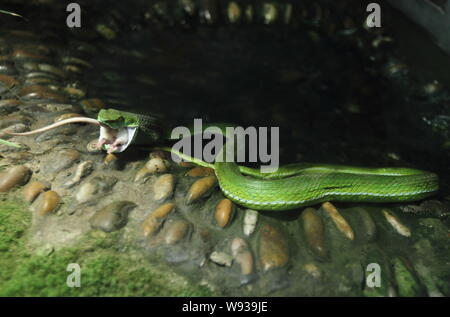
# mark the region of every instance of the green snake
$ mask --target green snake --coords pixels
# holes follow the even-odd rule
[[[420,170],[408,168],[373,168],[303,163],[293,164],[282,166],[274,173],[262,173],[257,169],[237,165],[235,162],[216,162],[211,164],[178,152],[170,148],[162,148],[196,164],[213,168],[220,187],[225,196],[241,206],[258,210],[287,210],[305,206],[309,206],[328,201],[357,202],[396,202],[417,201],[436,194],[439,189],[439,182],[436,174]],[[29,135],[45,131],[68,123],[81,122],[92,123],[100,126],[100,137],[97,145],[110,153],[123,151],[136,139],[139,131],[149,143],[156,142],[161,135],[157,131],[157,121],[154,117],[125,112],[113,109],[103,109],[99,112],[97,120],[89,118],[69,118],[37,130],[21,133],[9,133],[13,135]]]

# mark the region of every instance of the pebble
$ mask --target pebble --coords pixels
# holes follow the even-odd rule
[[[282,233],[277,229],[267,224],[265,224],[261,229],[260,233],[259,244],[259,250],[260,260],[261,266],[263,271],[267,271],[273,269],[282,267],[288,263],[289,257],[289,251],[287,242],[284,237]]]
[[[233,261],[233,257],[227,253],[215,251],[211,253],[209,258],[210,258],[211,261],[219,265],[224,266],[230,267],[232,265]]]
[[[248,209],[247,209],[244,216],[243,223],[243,231],[246,236],[250,236],[255,230],[257,224],[258,218],[258,212],[254,210]]]
[[[154,173],[150,172],[145,166],[138,170],[135,176],[134,181],[136,183],[145,183],[153,174]]]
[[[195,167],[185,174],[187,175],[185,176],[196,177],[203,177],[208,176],[215,175],[214,169],[206,167]]]
[[[27,167],[23,166],[15,166],[10,168],[5,172],[0,174],[0,192],[4,192],[8,191],[15,186],[25,184],[28,180],[31,174],[31,172]]]
[[[1,75],[0,73],[0,93],[2,93],[18,85],[19,83],[14,77],[6,75]]]
[[[32,120],[31,118],[27,116],[14,114],[9,114],[11,115],[3,116],[0,119],[0,129],[2,129],[10,126],[16,124],[21,124],[28,125]]]
[[[262,8],[263,12],[264,24],[268,24],[266,25],[272,24],[276,21],[278,13],[275,4],[271,3],[264,3]]]
[[[101,230],[105,232],[110,232],[118,230],[126,225],[128,220],[128,214],[132,209],[136,207],[136,204],[128,201],[118,201],[110,204],[104,207],[100,210],[96,212],[92,218],[90,219],[90,223],[92,228]]]
[[[5,100],[0,100],[0,115],[7,115],[18,110],[20,105],[22,104],[22,102],[16,99],[3,99]]]
[[[82,185],[78,191],[75,196],[76,199],[79,203],[83,203],[93,199],[97,198],[111,190],[116,183],[118,179],[112,176],[94,176],[89,182]]]
[[[395,216],[387,209],[383,209],[382,211],[386,219],[390,225],[394,228],[396,232],[403,236],[408,237],[412,236],[411,235],[411,231],[406,225],[402,224],[400,220]]]
[[[362,224],[364,232],[365,237],[368,242],[373,242],[376,238],[377,231],[376,230],[376,226],[372,218],[366,210],[362,208],[358,208],[357,210],[362,220]]]
[[[157,201],[163,201],[168,198],[172,196],[174,190],[175,184],[175,179],[174,175],[170,174],[165,174],[161,176],[155,181],[153,188],[154,188],[154,200]]]
[[[58,122],[66,119],[78,117],[86,117],[82,115],[77,113],[66,113],[59,116],[54,119],[54,122]]]
[[[22,123],[17,123],[5,128],[0,131],[0,138],[7,139],[11,137],[12,136],[6,133],[7,132],[13,132],[15,133],[28,131],[29,130],[27,126],[28,125],[26,125]]]
[[[217,180],[215,176],[207,176],[198,180],[192,184],[186,196],[186,204],[190,204],[196,201],[200,198],[204,196],[206,194],[217,184]]]
[[[80,183],[81,180],[88,175],[93,171],[93,165],[92,161],[83,161],[76,168],[74,177],[65,183],[64,185],[66,188],[70,188]]]
[[[31,86],[26,86],[20,90],[19,95],[25,99],[29,100],[38,99],[46,99],[54,101],[61,103],[64,103],[68,100],[65,96],[58,93],[45,86],[39,85],[29,85]]]
[[[232,254],[236,263],[240,265],[242,275],[249,275],[253,273],[254,263],[253,256],[249,248],[247,243],[241,238],[234,238],[231,243],[231,248]]]
[[[354,233],[352,229],[348,223],[339,212],[336,207],[329,202],[322,203],[322,207],[325,211],[331,218],[334,222],[339,230],[350,240],[354,240]]]
[[[44,216],[56,210],[59,206],[61,199],[59,195],[54,191],[50,190],[45,192],[41,195],[39,197],[36,201],[36,204],[33,209],[37,212],[38,215],[43,216]]]
[[[167,203],[162,205],[150,213],[144,220],[141,226],[145,237],[153,235],[160,227],[168,215],[175,210],[175,203]]]
[[[303,221],[303,227],[308,245],[315,255],[322,259],[326,258],[327,254],[326,244],[325,239],[325,230],[323,222],[320,216],[316,212],[313,208],[306,208],[302,213],[301,217]]]
[[[28,184],[24,187],[23,194],[25,201],[30,202],[30,203],[34,201],[38,195],[48,189],[49,189],[49,186],[39,181],[33,181]]]
[[[236,23],[240,20],[241,16],[241,10],[239,6],[235,1],[232,1],[228,3],[227,13],[228,19],[230,23]]]
[[[222,228],[226,227],[231,221],[232,219],[234,208],[233,202],[227,198],[223,199],[217,204],[215,212],[215,219],[218,226]]]
[[[146,163],[145,167],[149,173],[163,173],[167,171],[168,167],[168,165],[166,161],[159,157],[155,157],[151,159]]]
[[[45,167],[45,171],[47,172],[51,172],[56,173],[68,168],[74,164],[80,157],[80,153],[76,150],[72,149],[62,149],[54,155],[53,156],[49,161]]]
[[[80,104],[82,108],[88,115],[97,114],[100,110],[105,108],[106,106],[102,100],[97,98],[93,98],[89,99],[85,99],[80,102]]]
[[[167,224],[165,228],[164,241],[166,244],[171,245],[175,244],[179,242],[185,237],[188,232],[190,228],[190,224],[187,222],[183,220],[173,220],[175,221],[171,221]]]

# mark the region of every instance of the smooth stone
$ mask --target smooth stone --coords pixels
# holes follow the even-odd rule
[[[167,163],[163,159],[159,157],[157,157],[150,159],[145,165],[146,169],[151,173],[163,173],[167,171]]]
[[[254,265],[254,261],[253,256],[247,243],[241,238],[234,238],[231,243],[231,251],[235,261],[237,263],[240,265],[242,275],[249,275],[253,273]]]
[[[27,86],[23,88],[22,89],[19,93],[19,95],[25,99],[29,100],[38,99],[46,99],[55,101],[60,103],[64,103],[68,100],[67,99],[66,97],[45,86],[39,85],[30,85],[32,86]]]
[[[48,56],[36,54],[26,50],[22,49],[17,49],[13,51],[11,55],[13,58],[18,60],[22,59],[33,60],[49,60],[49,58]]]
[[[103,101],[97,98],[92,98],[90,99],[85,99],[80,102],[80,104],[83,110],[89,115],[93,114],[97,114],[100,110],[105,108],[106,106]]]
[[[76,134],[78,131],[78,129],[72,125],[66,125],[68,126],[57,127],[57,128],[46,131],[38,135],[35,139],[36,142],[39,143],[51,140],[53,140],[56,138],[60,138],[63,136],[68,136]]]
[[[186,203],[189,204],[193,203],[206,194],[217,184],[217,178],[214,176],[207,176],[198,180],[192,184],[186,196]]]
[[[74,64],[88,68],[92,68],[94,66],[87,61],[83,59],[77,57],[71,56],[64,56],[66,57],[62,57],[62,62],[65,64]]]
[[[261,266],[263,271],[267,271],[285,266],[289,259],[289,250],[287,242],[281,231],[267,224],[266,224],[260,229],[259,244],[259,253]]]
[[[246,209],[243,221],[243,231],[246,236],[250,236],[255,230],[257,224],[258,218],[258,212],[254,210],[250,209]]]
[[[0,74],[0,93],[1,93],[19,85],[19,83],[15,78],[11,76],[5,75]]]
[[[409,228],[400,221],[391,211],[387,209],[383,209],[382,211],[386,219],[390,225],[394,228],[397,233],[405,237],[409,237],[411,236],[411,232]]]
[[[167,203],[162,205],[150,213],[144,220],[141,226],[143,231],[143,235],[147,237],[147,236],[151,236],[157,232],[166,218],[169,214],[175,210],[175,203]]]
[[[0,174],[0,192],[5,192],[18,185],[22,185],[26,183],[29,179],[31,172],[27,167],[23,166],[15,166],[10,168],[5,172]]]
[[[22,123],[17,123],[5,128],[0,131],[0,138],[5,139],[11,138],[11,135],[10,135],[5,132],[13,132],[15,133],[28,131],[29,130],[28,126]]]
[[[86,116],[76,113],[65,113],[55,118],[54,121],[55,123],[66,119],[80,117],[84,117]]]
[[[233,257],[227,253],[215,251],[211,253],[209,258],[210,258],[211,261],[219,265],[224,266],[230,267],[232,265],[233,261]]]
[[[110,176],[95,176],[88,182],[82,185],[78,191],[75,196],[76,200],[80,203],[83,203],[92,200],[101,196],[110,191],[117,182],[117,178]]]
[[[103,161],[105,167],[109,168],[110,169],[118,169],[119,167],[119,161],[117,155],[116,155],[113,153],[107,153]]]
[[[66,94],[73,98],[82,98],[86,96],[86,92],[83,90],[78,88],[70,87],[65,87],[63,90]]]
[[[66,76],[65,72],[61,69],[55,66],[47,64],[38,64],[38,70],[52,74],[60,78],[65,78]]]
[[[165,174],[161,176],[155,181],[153,188],[154,190],[154,200],[157,201],[163,201],[168,198],[172,196],[175,185],[175,176],[171,174]]]
[[[96,212],[92,218],[90,219],[90,223],[92,228],[101,230],[105,232],[110,232],[118,230],[126,225],[128,220],[128,214],[132,209],[136,207],[136,204],[128,201],[118,201],[110,204],[104,207],[100,210]]]
[[[154,174],[151,172],[144,166],[138,170],[135,176],[134,181],[136,183],[144,183]]]
[[[16,111],[18,111],[19,107],[22,103],[22,102],[16,99],[3,99],[5,100],[0,100],[0,115],[4,116]]]
[[[315,255],[322,259],[327,258],[327,253],[325,237],[325,229],[324,224],[320,216],[316,212],[313,208],[306,208],[302,213],[301,217],[303,221],[303,227],[308,245]]]
[[[348,239],[353,240],[354,240],[354,233],[351,227],[345,219],[339,212],[336,207],[329,202],[326,202],[322,204],[323,211],[324,210],[329,215],[337,227]]]
[[[227,12],[227,16],[230,23],[238,23],[241,17],[241,10],[239,6],[235,1],[232,1],[228,3]]]
[[[208,176],[215,175],[214,169],[206,167],[202,167],[198,166],[199,167],[195,167],[188,172],[187,171],[186,176],[195,177],[203,177]]]
[[[39,181],[33,181],[28,184],[24,187],[23,194],[25,201],[30,202],[30,203],[34,201],[38,195],[48,189],[49,189],[49,186]]]
[[[21,124],[28,125],[30,124],[32,120],[30,117],[22,115],[16,114],[11,114],[6,116],[2,116],[0,119],[0,129],[2,129],[10,126],[16,124]]]
[[[70,188],[80,183],[82,179],[91,173],[92,173],[93,169],[93,165],[92,161],[83,161],[76,168],[74,177],[68,181],[64,184],[64,187],[69,188]]]
[[[34,209],[38,215],[43,216],[55,211],[59,206],[61,199],[59,195],[54,191],[51,190],[46,192],[39,196],[38,200],[36,200],[36,204],[34,207]]]
[[[357,210],[362,220],[362,225],[364,229],[364,233],[365,237],[368,242],[372,242],[375,241],[376,237],[377,231],[375,223],[372,218],[366,210],[362,208],[358,208]]]
[[[51,160],[50,160],[45,163],[46,164],[45,169],[47,172],[51,172],[56,173],[61,171],[70,167],[80,158],[80,154],[77,150],[71,149],[62,149],[51,158]]]
[[[215,212],[215,219],[218,226],[222,228],[226,227],[231,221],[233,215],[234,207],[233,202],[227,198],[223,199],[217,204]]]
[[[164,235],[164,242],[169,245],[172,245],[177,243],[181,241],[186,235],[189,231],[190,227],[189,223],[183,220],[176,220],[170,222],[166,224]]]

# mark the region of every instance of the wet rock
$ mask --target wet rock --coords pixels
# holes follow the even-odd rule
[[[136,176],[135,174],[134,182],[137,183],[143,184],[144,183],[153,175],[152,171],[151,173],[145,166],[143,167],[137,171]]]
[[[208,176],[215,175],[214,170],[215,169],[204,167],[195,167],[185,174],[187,175],[185,176],[196,177],[203,177]]]
[[[35,204],[32,209],[36,211],[36,213],[40,216],[44,216],[48,214],[57,210],[60,204],[61,200],[60,196],[54,191],[49,191],[45,192],[41,195],[39,197],[36,201]]]
[[[119,161],[117,155],[108,152],[103,161],[104,165],[105,168],[112,169],[119,169]]]
[[[75,196],[77,201],[80,203],[82,203],[98,198],[102,196],[111,190],[113,186],[117,183],[117,178],[110,176],[94,176],[89,182],[82,185]]]
[[[241,10],[239,6],[236,2],[232,1],[228,3],[227,11],[227,15],[229,22],[233,24],[239,22],[239,21],[241,17]]]
[[[16,124],[22,124],[28,126],[32,120],[30,117],[22,115],[14,114],[9,114],[11,115],[3,116],[0,119],[0,129],[2,129],[10,126]]]
[[[224,198],[226,199],[223,199],[217,204],[215,212],[215,219],[218,226],[222,228],[226,227],[231,221],[233,216],[234,209],[234,205],[232,201],[228,199]]]
[[[387,209],[383,209],[382,212],[389,224],[394,228],[396,232],[403,236],[407,237],[411,237],[411,232],[409,228],[405,225],[401,223],[401,222],[392,212]]]
[[[13,112],[18,111],[19,107],[22,103],[22,102],[16,99],[6,99],[4,100],[0,100],[0,115],[2,116],[7,115]]]
[[[4,192],[8,191],[15,186],[19,186],[25,184],[29,179],[31,172],[27,167],[23,166],[15,166],[8,169],[7,171],[0,174],[0,192]]]
[[[247,243],[243,239],[239,238],[234,238],[231,244],[231,248],[232,254],[236,263],[240,265],[242,275],[249,275],[253,273],[254,265],[254,261],[253,256]]]
[[[153,188],[154,190],[154,200],[157,201],[163,201],[172,196],[174,190],[175,184],[175,176],[171,174],[165,174],[161,176],[155,181]]]
[[[151,159],[146,163],[145,167],[149,173],[163,173],[167,171],[168,167],[167,162],[161,158],[160,157],[156,157]]]
[[[63,90],[66,94],[72,98],[82,98],[86,96],[86,92],[83,90],[78,88],[72,87],[65,87]]]
[[[49,186],[39,181],[33,181],[28,184],[24,187],[23,194],[25,201],[30,202],[34,201],[39,194],[49,189]]]
[[[66,113],[56,117],[54,120],[54,122],[58,122],[66,119],[80,117],[86,117],[82,115],[77,113]]]
[[[169,245],[172,245],[177,243],[181,241],[186,236],[190,229],[190,224],[187,222],[183,220],[174,220],[172,221],[166,222],[164,233],[164,242]]]
[[[73,149],[63,149],[51,156],[51,157],[46,163],[44,170],[51,173],[57,173],[72,166],[80,157],[80,153]]]
[[[374,222],[372,218],[366,210],[362,208],[358,208],[357,211],[361,218],[363,230],[363,232],[366,241],[371,242],[375,241],[377,232],[375,223]]]
[[[80,104],[85,113],[87,113],[89,115],[96,115],[100,110],[105,108],[106,107],[103,101],[99,99],[95,98],[91,98],[93,99],[85,99],[80,102]]]
[[[153,235],[159,229],[166,218],[169,214],[175,210],[175,203],[167,203],[162,205],[150,213],[144,220],[141,226],[142,228],[143,234],[145,237]]]
[[[70,188],[80,183],[81,180],[88,175],[93,171],[93,165],[92,161],[85,161],[80,163],[77,167],[75,171],[75,174],[72,179],[68,180],[65,184],[64,182],[64,187],[69,188]]]
[[[0,138],[4,139],[8,139],[12,137],[8,134],[5,132],[13,132],[15,133],[28,131],[29,130],[27,126],[28,125],[26,125],[22,123],[17,123],[5,128],[0,131]]]
[[[233,261],[233,257],[227,253],[215,251],[211,253],[209,258],[210,258],[211,261],[219,265],[224,266],[230,267],[232,265]]]
[[[25,86],[19,93],[19,95],[23,98],[27,100],[41,99],[45,99],[55,101],[61,103],[66,103],[67,99],[64,95],[60,94],[45,86],[39,85],[32,85],[28,86]]]
[[[322,204],[322,207],[325,212],[329,215],[336,225],[339,230],[350,240],[354,240],[354,233],[352,229],[348,223],[345,219],[339,212],[336,208],[335,206],[328,202]]]
[[[38,64],[38,70],[48,73],[60,78],[65,78],[66,76],[65,72],[59,68],[55,66],[48,64]]]
[[[247,209],[244,216],[243,223],[243,231],[246,236],[250,236],[254,231],[256,227],[258,219],[258,212],[254,210],[248,209]]]
[[[64,136],[75,135],[78,131],[78,129],[71,125],[67,125],[69,126],[64,126],[53,129],[42,133],[38,135],[35,139],[36,142],[39,143],[43,142],[57,138],[60,138]]]
[[[18,85],[19,83],[15,78],[11,76],[5,75],[0,74],[0,93],[3,93]]]
[[[263,271],[267,271],[285,266],[289,259],[289,251],[288,244],[285,238],[281,232],[277,229],[267,224],[265,224],[261,229],[260,233],[259,242],[259,253],[261,266]]]
[[[301,216],[303,223],[303,228],[309,248],[313,251],[313,253],[321,259],[325,259],[327,257],[327,253],[325,237],[325,230],[323,222],[320,217],[313,208],[308,208],[303,211]]]
[[[105,232],[110,232],[118,230],[126,225],[128,220],[128,213],[137,206],[133,203],[128,201],[118,201],[110,204],[104,207],[100,210],[96,212],[92,218],[90,219],[90,223],[92,228],[101,230]]]
[[[196,201],[210,192],[217,183],[217,180],[215,176],[207,176],[198,180],[192,184],[186,196],[186,204],[190,204]]]

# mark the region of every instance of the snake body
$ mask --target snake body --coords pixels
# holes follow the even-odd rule
[[[213,168],[220,187],[224,195],[236,203],[245,207],[260,210],[285,210],[308,206],[327,201],[360,202],[396,202],[417,201],[436,194],[439,189],[439,182],[436,174],[421,170],[406,168],[375,168],[344,166],[340,165],[300,163],[282,166],[274,173],[265,174],[256,169],[240,166],[233,162],[216,162],[212,164],[188,156],[169,148],[162,148],[173,152],[186,160]],[[157,126],[155,118],[111,109],[102,109],[98,115],[97,124],[112,130],[135,129],[141,130],[150,139],[154,140],[159,136],[155,130]],[[25,133],[9,133],[13,135],[27,135],[48,130],[51,126]],[[134,139],[134,133],[132,139],[125,140],[128,146]],[[116,140],[107,140],[110,145]],[[122,145],[121,150],[127,148]]]

